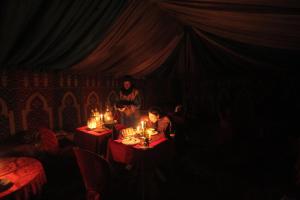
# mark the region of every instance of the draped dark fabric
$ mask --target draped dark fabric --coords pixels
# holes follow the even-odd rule
[[[44,70],[63,69],[68,68],[91,52],[99,43],[108,27],[112,24],[115,18],[120,13],[127,0],[116,1],[110,0],[90,0],[86,1],[74,0],[59,1],[61,0],[46,1],[32,0],[27,1],[17,0],[5,0],[0,2],[1,15],[0,20],[0,45],[0,67],[8,69],[25,69]]]
[[[157,0],[158,5],[185,24],[190,26],[199,31],[203,31],[229,39],[254,45],[286,49],[291,49],[300,50],[300,28],[299,24],[300,18],[300,3],[295,0],[286,1],[280,0],[275,1],[271,0],[252,1],[252,0],[241,1],[235,0],[212,0],[208,1],[196,0],[188,0],[184,1],[178,0]]]
[[[170,57],[163,63],[162,67],[149,76],[149,78],[156,78],[160,80],[152,84],[169,83],[165,80],[174,79],[180,82],[182,88],[176,86],[173,96],[183,94],[182,102],[192,122],[197,126],[201,126],[201,130],[207,134],[207,137],[214,137],[221,116],[226,115],[226,122],[235,135],[240,140],[245,140],[259,130],[264,134],[279,133],[284,130],[290,129],[295,123],[293,117],[295,113],[299,112],[299,107],[296,105],[299,98],[296,91],[300,84],[296,77],[298,76],[297,69],[299,65],[299,60],[296,51],[276,48],[264,47],[237,42],[210,34],[201,32],[201,34],[192,28],[186,28],[184,36]],[[164,86],[155,87],[164,91]],[[271,123],[276,121],[276,124]]]
[[[163,10],[167,12],[182,24],[188,27],[185,31],[185,37],[181,41],[178,47],[172,55],[163,65],[167,69],[165,75],[170,74],[174,75],[174,70],[184,86],[183,91],[185,97],[184,102],[190,114],[201,116],[205,119],[211,118],[218,119],[218,114],[229,108],[237,120],[235,124],[247,128],[247,123],[252,124],[254,116],[261,114],[251,111],[261,108],[266,109],[268,103],[276,107],[289,104],[289,96],[295,99],[295,95],[286,93],[282,90],[275,91],[273,84],[278,86],[289,85],[288,76],[293,80],[298,74],[300,47],[300,39],[299,35],[300,27],[299,21],[300,13],[300,5],[298,1],[266,0],[243,1],[231,0],[211,0],[207,1],[193,0],[182,1],[176,0],[152,0]],[[279,96],[285,96],[284,101],[279,100],[273,95],[271,99],[267,94],[273,93]],[[282,116],[279,112],[275,115],[283,120]],[[300,83],[294,80],[294,84]]]
[[[195,31],[202,43],[210,48],[218,58],[220,60],[224,59],[224,63],[228,66],[221,66],[227,71],[230,64],[232,70],[242,70],[251,71],[255,70],[288,71],[297,71],[300,62],[297,55],[299,55],[300,51],[296,50],[290,50],[286,49],[265,47],[257,45],[251,45],[227,39],[220,37],[201,31],[195,30]],[[231,58],[231,62],[227,62],[225,57]]]
[[[106,36],[104,41],[100,44],[94,52],[81,62],[73,67],[73,69],[83,72],[96,72],[111,75],[115,77],[119,77],[128,74],[138,77],[144,76],[152,72],[161,66],[161,65],[171,53],[177,45],[181,38],[182,34],[181,26],[173,19],[163,12],[155,5],[150,2],[137,0],[132,0],[126,9],[117,20],[115,24],[111,28]]]
[[[176,0],[154,0],[144,1],[130,0],[114,1],[110,0],[98,1],[91,0],[87,1],[34,1],[5,0],[0,2],[1,16],[0,26],[1,30],[0,41],[0,63],[2,68],[35,69],[63,69],[71,67],[76,70],[120,76],[124,74],[131,74],[137,76],[144,76],[150,74],[162,65],[175,48],[180,40],[182,33],[182,27],[186,26],[198,35],[200,41],[199,45],[206,46],[213,56],[220,58],[224,55],[242,68],[261,69],[296,69],[299,63],[296,58],[300,49],[300,30],[299,26],[300,10],[299,2],[295,0],[253,0],[247,0],[242,2],[235,0],[211,0],[207,1],[193,0],[182,1]],[[233,65],[232,67],[224,66],[233,70],[242,70]],[[205,56],[205,52],[197,57]],[[122,9],[126,3],[126,10]],[[119,20],[114,21],[117,15]]]
[[[164,80],[170,79],[179,80],[182,84],[182,91],[185,95],[185,102],[192,112],[201,113],[199,106],[211,108],[209,112],[218,111],[217,93],[208,95],[198,96],[198,84],[217,84],[218,81],[239,80],[243,77],[254,80],[258,76],[262,79],[269,77],[276,80],[274,74],[288,74],[297,75],[299,65],[300,45],[300,2],[295,0],[247,0],[243,1],[233,0],[210,0],[206,1],[196,0],[157,0],[141,1],[137,0],[119,1],[59,1],[55,0],[50,2],[32,0],[28,2],[14,0],[10,1],[4,1],[0,2],[1,10],[0,61],[1,67],[9,68],[34,69],[63,69],[67,68],[84,73],[96,73],[118,77],[128,74],[139,77],[156,75]],[[209,106],[205,106],[206,102],[211,102]]]

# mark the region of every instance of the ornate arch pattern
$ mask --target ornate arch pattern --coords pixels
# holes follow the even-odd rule
[[[0,99],[0,125],[1,129],[0,136],[0,140],[5,139],[11,135],[13,135],[15,132],[15,128],[14,115],[13,111],[8,110],[8,107],[6,102],[1,98]]]
[[[63,97],[61,103],[61,105],[58,110],[59,118],[59,126],[61,129],[68,130],[74,130],[81,122],[80,111],[80,107],[76,98],[72,92],[66,92]]]
[[[47,101],[44,96],[43,96],[39,93],[35,93],[29,97],[25,104],[25,109],[22,110],[22,119],[23,129],[25,130],[32,129],[36,129],[41,126],[48,127],[52,129],[53,129],[53,119],[52,110],[48,105]]]
[[[85,119],[86,118],[87,120],[90,115],[91,111],[91,109],[93,109],[98,108],[96,109],[100,110],[100,104],[99,97],[96,92],[93,91],[87,96],[86,101],[84,104]]]

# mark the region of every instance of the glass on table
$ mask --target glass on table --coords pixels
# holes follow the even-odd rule
[[[136,133],[136,131],[132,128],[124,128],[126,129],[122,129],[121,134],[123,137],[123,138],[134,137],[135,137]]]

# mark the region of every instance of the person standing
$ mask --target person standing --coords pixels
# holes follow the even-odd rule
[[[115,107],[116,105],[116,110],[118,110],[119,111],[120,123],[126,126],[135,126],[139,117],[139,110],[141,106],[141,98],[139,90],[134,86],[132,77],[128,76],[125,76],[122,81],[122,85],[120,90],[118,94],[118,98]]]

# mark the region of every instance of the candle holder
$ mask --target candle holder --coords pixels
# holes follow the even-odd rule
[[[142,130],[143,147],[145,147],[145,148],[149,147],[150,141],[148,136],[147,138],[147,134],[145,128]]]
[[[150,147],[149,146],[150,143],[148,138],[144,136],[142,138],[143,143],[142,144],[144,148]]]
[[[105,124],[113,124],[116,122],[114,120],[112,111],[110,110],[108,106],[107,106],[106,110],[103,117],[105,117],[103,119]]]
[[[96,128],[97,127],[97,123],[95,119],[94,118],[90,118],[89,120],[88,118],[87,127],[91,130],[92,130]]]

